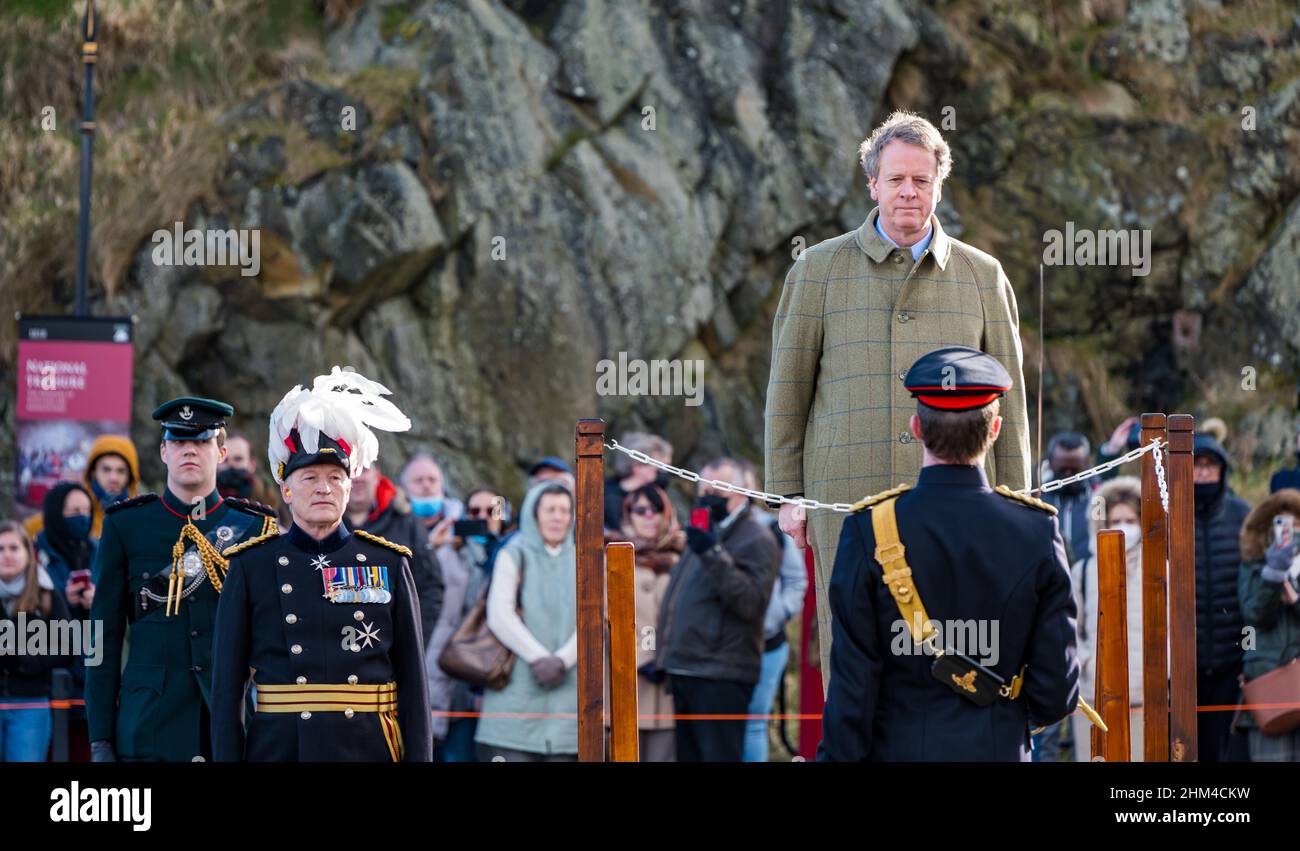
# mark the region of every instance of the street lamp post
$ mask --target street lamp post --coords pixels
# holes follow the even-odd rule
[[[81,124],[81,159],[79,225],[77,255],[75,310],[77,316],[88,316],[88,295],[87,291],[88,255],[90,236],[90,219],[94,132],[93,71],[98,55],[97,35],[98,29],[98,20],[95,13],[93,0],[87,0],[82,29],[83,36],[82,59],[85,70],[83,104],[83,118]]]

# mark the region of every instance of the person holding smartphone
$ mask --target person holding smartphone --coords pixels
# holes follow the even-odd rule
[[[1242,561],[1238,581],[1239,600],[1245,626],[1254,631],[1254,642],[1247,643],[1243,663],[1244,680],[1249,681],[1300,658],[1300,489],[1286,488],[1274,493],[1251,511],[1242,527],[1241,536]],[[1251,762],[1300,762],[1300,729],[1278,735],[1267,735],[1257,728],[1249,712],[1242,712],[1237,726],[1246,728]]]
[[[91,494],[82,484],[67,481],[56,486],[47,493],[43,503],[43,528],[34,541],[40,563],[50,577],[55,589],[63,598],[71,619],[84,620],[88,618],[95,591],[92,573],[97,547],[97,539],[93,537],[93,502]],[[84,702],[85,672],[84,660],[78,659],[69,667],[71,683],[67,697],[74,701],[68,712],[68,757],[71,762],[89,762],[91,756]]]
[[[700,470],[699,498],[686,531],[686,549],[672,571],[660,611],[656,639],[655,670],[666,672],[676,714],[676,754],[678,762],[743,761],[747,709],[755,686],[760,681],[765,615],[780,566],[781,552],[774,536],[752,509],[745,495],[718,491],[705,480],[717,480],[744,487],[744,467],[733,459],[719,458]],[[702,719],[683,716],[731,715],[733,719]]]

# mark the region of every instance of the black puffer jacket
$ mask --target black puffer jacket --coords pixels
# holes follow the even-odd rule
[[[1196,619],[1198,672],[1206,675],[1241,670],[1243,653],[1243,622],[1237,591],[1240,563],[1239,533],[1251,508],[1247,502],[1234,494],[1226,485],[1230,465],[1227,454],[1214,438],[1204,433],[1195,436],[1195,455],[1209,454],[1218,458],[1223,465],[1224,486],[1216,498],[1196,507],[1195,520]]]
[[[720,546],[698,555],[688,548],[674,567],[658,620],[656,667],[675,675],[754,683],[758,682],[763,651],[765,615],[780,565],[781,552],[770,530],[755,517],[749,505],[720,533]]]
[[[45,623],[44,633],[48,651],[41,655],[18,654],[11,648],[8,652],[0,653],[0,704],[8,697],[51,697],[51,675],[53,670],[79,663],[79,659],[64,652],[56,653],[51,651],[65,651],[70,648],[52,645],[52,636],[55,631],[50,621],[66,621],[69,617],[68,608],[61,595],[55,591],[46,591],[41,597],[48,596],[51,609],[48,616],[38,610],[25,615],[23,622],[27,632],[20,635],[18,616],[9,616],[0,605],[0,630],[14,636],[16,641],[24,641],[35,632],[34,622],[41,621]]]
[[[385,478],[381,477],[380,494],[381,508],[377,516],[360,527],[365,531],[406,547],[413,553],[409,566],[416,587],[421,617],[421,623],[426,644],[430,641],[441,610],[444,587],[440,560],[428,544],[428,533],[420,519],[414,515],[407,497]]]

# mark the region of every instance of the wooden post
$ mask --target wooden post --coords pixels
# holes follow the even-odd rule
[[[628,542],[617,542],[606,545],[607,584],[610,657],[610,704],[611,730],[610,741],[611,759],[615,762],[638,762],[638,716],[636,654],[638,637],[636,633],[634,598],[634,545]]]
[[[1169,624],[1171,703],[1170,734],[1170,760],[1176,762],[1192,762],[1198,760],[1197,726],[1196,613],[1193,478],[1193,418],[1189,415],[1173,415],[1167,418],[1168,450],[1169,530]]]
[[[1161,502],[1153,452],[1142,455],[1141,468],[1142,587],[1143,692],[1143,757],[1146,762],[1168,762],[1169,718],[1167,572],[1167,518]],[[1141,445],[1146,446],[1154,439],[1166,440],[1166,416],[1161,413],[1144,413],[1141,418]]]
[[[1117,530],[1101,530],[1097,535],[1098,575],[1097,663],[1098,703],[1097,709],[1108,728],[1101,740],[1101,754],[1107,762],[1131,762],[1129,673],[1128,662],[1126,555],[1124,534]]]
[[[575,530],[578,661],[577,665],[578,737],[579,760],[585,762],[601,762],[605,760],[603,684],[605,654],[603,613],[605,594],[603,498],[604,473],[603,450],[604,421],[600,419],[582,419],[577,422],[575,438],[576,458],[576,525]]]

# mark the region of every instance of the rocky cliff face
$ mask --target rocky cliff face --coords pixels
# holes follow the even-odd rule
[[[855,153],[860,140],[893,108],[912,108],[937,121],[954,147],[955,164],[939,213],[951,233],[999,256],[1020,297],[1030,386],[1037,380],[1038,273],[1049,228],[1150,230],[1151,274],[1113,266],[1047,268],[1045,433],[1067,425],[1099,433],[1138,409],[1225,416],[1239,462],[1267,464],[1287,449],[1300,343],[1300,18],[1288,2],[1253,2],[1247,11],[1206,0],[1084,1],[1046,18],[1015,2],[768,2],[664,3],[447,1],[360,3],[323,29],[317,49],[327,73],[274,73],[261,87],[213,108],[203,133],[205,186],[184,209],[185,227],[260,228],[263,265],[254,279],[230,269],[156,266],[146,238],[95,300],[95,312],[138,316],[135,439],[148,446],[157,438],[148,414],[158,400],[190,391],[233,401],[242,427],[261,441],[268,412],[290,386],[343,363],[389,385],[416,429],[383,443],[391,468],[419,447],[445,457],[453,483],[496,482],[518,491],[526,462],[544,453],[570,454],[574,419],[599,414],[618,431],[642,425],[666,434],[689,464],[724,449],[760,459],[771,315],[793,251],[857,226],[872,206]],[[701,359],[705,365],[704,405],[687,406],[681,397],[598,396],[597,363],[619,357]],[[0,396],[0,459],[11,469],[12,381]],[[161,468],[146,451],[145,474],[156,481]],[[52,307],[25,297],[26,311]],[[140,222],[145,233],[172,221]]]

